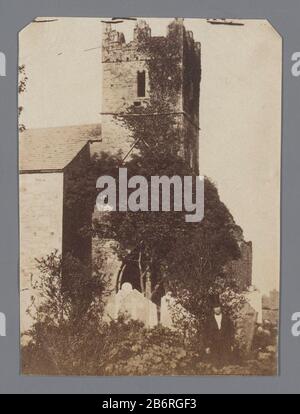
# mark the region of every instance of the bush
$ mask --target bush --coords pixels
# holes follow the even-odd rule
[[[276,373],[276,356],[271,346],[274,342],[272,338],[263,342],[264,348],[260,346],[253,354],[253,361],[238,361],[233,365],[218,369],[206,361],[203,351],[201,332],[193,328],[193,322],[190,318],[180,321],[181,328],[175,331],[158,325],[151,329],[146,328],[143,323],[123,317],[107,322],[104,317],[103,299],[106,294],[106,286],[105,275],[95,266],[92,279],[80,278],[85,270],[78,261],[68,258],[68,265],[72,272],[73,281],[71,289],[64,286],[61,269],[63,264],[59,255],[55,252],[39,262],[39,282],[35,288],[40,291],[40,299],[38,303],[32,302],[36,309],[33,326],[27,334],[29,341],[21,350],[22,356],[22,373],[30,375],[91,375],[95,376],[114,375],[138,375],[142,376],[155,375],[272,375]],[[261,330],[265,334],[266,329],[259,328],[257,338]],[[236,296],[232,296],[235,304]],[[226,296],[227,303],[231,303]]]
[[[152,329],[146,329],[142,323],[136,321],[119,318],[118,320],[100,324],[97,328],[92,324],[83,323],[80,327],[72,326],[67,323],[59,327],[50,326],[44,323],[36,324],[34,328],[35,340],[31,340],[29,344],[22,348],[22,374],[39,375],[64,375],[121,376],[200,375],[274,375],[276,371],[276,358],[265,360],[251,360],[220,368],[216,368],[210,363],[205,362],[201,350],[186,343],[184,339],[180,334],[169,329],[158,326]]]

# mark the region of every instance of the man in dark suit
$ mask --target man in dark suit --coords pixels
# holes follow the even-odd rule
[[[234,338],[234,325],[229,316],[223,313],[222,309],[219,303],[213,303],[212,311],[208,317],[206,322],[205,331],[204,336],[205,334],[204,342],[205,340],[205,352],[209,360],[214,363],[218,367],[223,366],[230,363],[232,359],[232,354]]]

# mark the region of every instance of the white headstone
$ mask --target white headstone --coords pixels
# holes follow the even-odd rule
[[[181,305],[173,298],[169,291],[166,295],[161,298],[161,308],[160,321],[162,325],[171,329],[176,329],[177,322],[182,324],[185,321],[191,321],[193,318],[191,314]]]
[[[260,291],[251,286],[249,289],[249,291],[245,293],[245,297],[254,310],[257,312],[257,323],[262,323],[262,295]]]
[[[166,295],[161,298],[161,308],[160,321],[162,325],[171,329],[175,328],[174,327],[172,315],[172,303],[174,306],[174,300],[172,300],[171,294],[168,292]]]
[[[139,320],[145,324],[145,326],[150,327],[156,326],[158,322],[157,313],[157,306],[150,300],[145,297],[142,293],[135,289],[133,289],[130,283],[123,283],[121,290],[117,293],[116,298],[115,306],[116,310],[116,318],[119,314],[123,314],[135,320]]]
[[[255,309],[247,302],[240,311],[236,323],[236,339],[239,345],[240,349],[245,355],[249,353],[251,349],[254,336],[257,319],[257,313]]]

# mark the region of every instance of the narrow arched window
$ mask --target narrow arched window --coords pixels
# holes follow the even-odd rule
[[[145,71],[138,71],[137,74],[137,96],[140,97],[145,97],[146,89],[146,75]]]

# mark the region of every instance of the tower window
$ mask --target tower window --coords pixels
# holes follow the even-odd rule
[[[146,87],[146,75],[145,71],[138,71],[137,74],[137,96],[140,97],[145,97]]]

